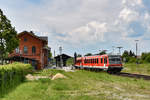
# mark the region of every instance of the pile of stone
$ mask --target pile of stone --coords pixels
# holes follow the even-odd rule
[[[57,74],[53,76],[54,75],[46,76],[34,76],[30,74],[29,73],[26,77],[26,79],[31,81],[36,80],[47,78],[51,79],[52,80],[58,79],[61,78],[66,78],[66,76],[62,75],[64,74],[58,73]]]

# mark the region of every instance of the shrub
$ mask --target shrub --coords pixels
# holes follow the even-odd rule
[[[150,63],[150,55],[148,55],[145,60],[146,62]]]
[[[0,66],[0,96],[1,96],[10,90],[12,90],[10,89],[16,86],[20,83],[24,81],[25,77],[25,75],[31,72],[32,68],[33,67],[29,64],[15,63],[11,64],[5,65]]]
[[[136,58],[132,57],[130,57],[129,62],[130,63],[135,63],[136,62]]]
[[[74,64],[74,58],[69,58],[66,63],[68,67],[69,66],[70,66]]]

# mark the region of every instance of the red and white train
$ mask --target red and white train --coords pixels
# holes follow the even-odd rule
[[[96,69],[101,70],[105,70],[109,73],[111,73],[120,72],[123,68],[121,57],[120,55],[110,55],[104,54],[106,55],[96,55],[92,56],[80,57],[77,58],[75,64],[75,68],[80,69],[92,69],[96,70],[94,69],[98,70]]]

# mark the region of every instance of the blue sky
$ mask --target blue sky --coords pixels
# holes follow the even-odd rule
[[[150,5],[150,0],[12,0],[14,1],[6,0],[1,0],[0,7],[3,11],[6,16],[10,19],[12,24],[17,29],[18,33],[24,31],[24,30],[31,31],[35,32],[36,35],[43,35],[48,36],[49,40],[49,45],[52,49],[52,52],[56,51],[57,55],[59,46],[63,46],[63,52],[71,55],[75,52],[85,55],[83,54],[90,52],[94,54],[99,52],[99,50],[108,50],[108,52],[112,52],[112,46],[123,46],[122,52],[124,50],[132,50],[135,52],[135,40],[139,40],[138,47],[139,45],[138,53],[145,52],[150,52]],[[118,52],[118,49],[115,49],[115,52]]]

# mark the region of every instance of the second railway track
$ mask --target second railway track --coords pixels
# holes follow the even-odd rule
[[[146,75],[136,74],[129,73],[122,72],[115,74],[111,74],[113,75],[127,77],[139,79],[150,80],[150,76]]]

